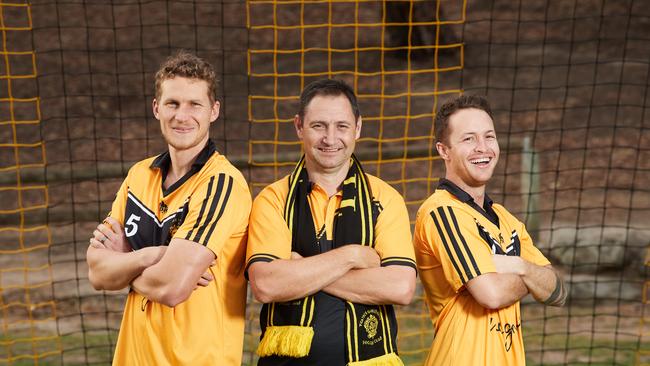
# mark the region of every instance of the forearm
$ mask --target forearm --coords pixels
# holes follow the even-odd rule
[[[253,263],[249,269],[249,277],[252,290],[257,300],[264,303],[289,301],[310,295],[324,288],[347,273],[354,267],[353,262],[347,254],[346,246],[315,256],[286,260],[280,259],[269,262],[261,262]]]
[[[466,285],[467,289],[477,302],[486,308],[494,310],[503,308],[512,305],[528,294],[528,290],[524,282],[520,276],[516,274],[506,273],[485,273],[469,281]]]
[[[131,285],[134,290],[153,301],[172,307],[186,300],[197,286],[202,274],[207,270],[215,259],[214,253],[209,249],[199,244],[190,241],[173,238],[163,257],[155,264],[147,268],[132,281]]]
[[[352,302],[366,304],[394,304],[405,305],[409,304],[412,299],[415,289],[415,270],[409,267],[399,266],[388,266],[367,269],[351,270],[324,288],[323,291],[329,294]]]
[[[89,270],[88,274],[89,280],[95,289],[100,290],[119,290],[128,286],[130,282],[144,271],[149,266],[156,262],[159,258],[153,251],[147,250],[141,250],[124,253],[114,251],[104,248],[98,248],[91,246],[87,252],[87,261]]]
[[[498,278],[497,282],[497,291],[501,300],[497,307],[501,308],[509,306],[519,301],[529,293],[529,290],[522,279],[522,278],[516,275],[508,274],[497,274]]]
[[[131,287],[137,292],[152,301],[164,304],[172,307],[188,298],[195,286],[196,280],[187,276],[183,276],[179,278],[169,276],[169,272],[159,265],[154,265],[144,270],[139,276],[135,277],[131,283]]]
[[[522,259],[523,267],[521,277],[532,296],[539,302],[552,306],[562,306],[566,299],[567,293],[562,279],[551,266],[538,266]]]

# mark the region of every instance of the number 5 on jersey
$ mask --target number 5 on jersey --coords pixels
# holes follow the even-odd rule
[[[126,220],[125,229],[125,233],[126,237],[131,237],[137,233],[138,229],[138,223],[141,219],[141,217],[134,214],[131,214],[127,221]]]

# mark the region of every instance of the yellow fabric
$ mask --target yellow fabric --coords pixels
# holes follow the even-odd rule
[[[174,237],[184,239],[197,221],[209,227],[215,224],[210,236],[207,229],[197,240],[216,254],[216,265],[210,268],[215,279],[206,287],[200,287],[193,291],[188,300],[172,308],[148,300],[134,291],[130,292],[127,299],[116,348],[113,365],[240,365],[243,345],[246,295],[246,283],[243,275],[247,224],[251,201],[250,192],[242,174],[228,162],[224,156],[214,153],[202,168],[173,192],[164,197],[161,187],[161,170],[150,168],[153,158],[142,161],[132,167],[113,204],[111,216],[124,224],[124,215],[128,192],[136,197],[162,221],[188,203],[189,210],[185,219],[175,232]],[[229,195],[222,193],[211,198],[206,192],[210,179],[224,173],[226,180],[231,182],[231,191]],[[210,199],[219,199],[215,204],[217,210],[225,209],[218,222],[211,222],[217,215],[199,215],[204,199],[211,203]],[[164,202],[168,208],[164,214],[160,209],[160,202]]]
[[[266,329],[264,337],[260,342],[257,350],[257,354],[263,357],[265,356],[280,355],[298,358],[303,357],[308,355],[310,350],[314,332],[313,328],[301,326],[271,326]]]
[[[288,176],[264,188],[254,201],[251,213],[247,254],[248,261],[253,255],[260,256],[268,255],[289,260],[291,251],[291,233],[282,215],[288,190]],[[414,254],[412,245],[408,213],[402,197],[397,191],[381,180],[371,175],[367,175],[374,199],[381,203],[383,210],[379,216],[375,228],[375,248],[383,262],[388,263],[398,258],[404,261],[414,263]],[[336,209],[341,205],[342,195],[341,190],[331,197],[318,185],[314,186],[308,198],[317,235],[325,224],[325,234],[327,239],[331,240],[333,236],[333,223]]]
[[[348,366],[402,366],[404,365],[402,361],[396,353],[390,353],[385,355],[367,360],[361,361],[352,362],[348,363]]]
[[[458,200],[446,190],[438,189],[419,209],[415,223],[414,242],[419,274],[423,283],[432,321],[435,328],[435,337],[425,365],[524,365],[525,361],[519,301],[508,307],[493,311],[484,308],[474,300],[465,287],[466,282],[482,274],[496,271],[491,259],[491,248],[478,233],[477,222],[487,230],[493,238],[504,238],[500,247],[505,250],[515,230],[521,243],[521,257],[538,265],[551,264],[534,245],[523,224],[502,206],[495,203],[492,207],[499,218],[499,228],[469,205]],[[445,221],[450,226],[445,228]],[[452,244],[455,240],[457,247]]]

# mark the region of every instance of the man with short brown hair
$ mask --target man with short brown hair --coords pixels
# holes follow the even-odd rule
[[[393,304],[409,304],[414,292],[416,275],[408,214],[404,201],[397,191],[378,178],[365,173],[360,163],[353,154],[356,141],[360,136],[362,123],[356,97],[352,89],[342,81],[323,79],[307,85],[300,96],[300,108],[294,119],[294,126],[304,148],[304,155],[290,175],[268,186],[256,197],[251,214],[247,255],[247,271],[253,293],[258,300],[264,303],[260,316],[262,337],[258,350],[260,366],[281,365],[343,366],[348,365],[403,365],[396,350],[397,324]]]
[[[436,333],[425,365],[525,365],[519,300],[529,293],[538,301],[551,306],[562,306],[566,297],[563,281],[540,251],[534,245],[524,225],[499,204],[494,203],[485,192],[485,186],[491,178],[499,157],[500,152],[490,108],[486,99],[471,95],[458,97],[442,106],[435,119],[436,147],[445,164],[446,173],[433,195],[424,202],[417,214],[414,237],[417,263]]]
[[[218,118],[220,105],[216,98],[216,75],[210,64],[192,54],[181,52],[167,59],[156,75],[153,114],[160,122],[162,134],[168,144],[168,151],[137,163],[132,167],[118,192],[108,218],[94,230],[87,253],[90,283],[97,289],[116,290],[130,287],[113,361],[115,365],[241,365],[246,295],[246,283],[243,275],[248,218],[251,204],[250,192],[242,174],[219,153],[209,137],[209,126]]]

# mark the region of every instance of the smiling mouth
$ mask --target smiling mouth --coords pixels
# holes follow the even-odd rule
[[[341,148],[327,148],[319,147],[318,150],[322,152],[329,153],[337,152],[343,149]]]
[[[184,128],[174,127],[176,128],[172,128],[172,130],[178,133],[188,133],[192,131],[194,129],[190,128]]]
[[[484,158],[472,159],[469,162],[475,165],[484,165],[489,164],[492,159],[493,158],[485,157]]]

